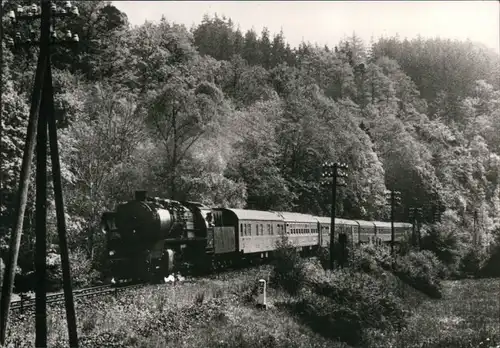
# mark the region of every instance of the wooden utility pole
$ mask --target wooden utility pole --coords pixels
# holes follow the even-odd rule
[[[18,7],[18,17],[12,10],[9,17],[13,20],[41,18],[40,42],[29,41],[24,43],[29,45],[34,43],[40,45],[40,51],[30,112],[30,116],[21,172],[18,205],[16,211],[16,219],[11,240],[8,267],[4,281],[1,302],[1,327],[0,344],[5,344],[12,290],[20,243],[29,182],[29,175],[34,149],[34,139],[37,134],[36,207],[36,246],[35,250],[36,288],[35,310],[36,314],[36,347],[47,347],[46,296],[46,215],[47,193],[47,130],[49,134],[57,220],[63,276],[63,281],[70,347],[78,347],[75,313],[70,273],[69,257],[67,245],[59,156],[57,144],[57,134],[54,116],[54,107],[49,45],[54,44],[57,37],[50,27],[51,17],[61,17],[69,14],[78,15],[78,10],[68,1],[65,9],[61,10],[47,0],[41,0],[41,7],[34,5],[26,10],[22,7]],[[67,40],[57,42],[57,44],[75,44],[78,40],[78,35],[73,35],[68,31],[66,36]]]
[[[50,19],[46,10],[44,15],[41,20],[41,42],[46,42],[46,45],[40,45],[40,50],[31,102],[31,106],[20,176],[20,180],[15,214],[16,216],[11,234],[9,254],[6,267],[5,275],[2,286],[0,328],[0,342],[3,346],[5,343],[8,318],[16,268],[20,245],[29,185],[29,178],[33,156],[38,123],[38,115],[41,101],[42,87],[45,75],[48,56],[48,43],[50,31]],[[42,1],[42,8],[48,6],[48,1]]]
[[[337,186],[345,186],[345,182],[337,183],[337,178],[346,178],[348,174],[339,170],[347,170],[348,166],[345,164],[326,162],[323,165],[323,171],[322,175],[323,179],[322,184],[331,185],[331,213],[330,236],[330,269],[333,270],[334,268],[335,244],[335,226],[336,204],[336,196]]]
[[[391,228],[391,255],[394,256],[395,234],[394,224],[395,214],[395,207],[401,203],[401,192],[392,190],[387,193],[387,198],[389,202],[391,211],[390,210]]]

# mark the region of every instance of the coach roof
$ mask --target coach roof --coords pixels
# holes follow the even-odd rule
[[[367,227],[370,228],[375,228],[375,224],[371,221],[357,220],[355,221],[358,222],[361,228]]]
[[[281,215],[286,222],[307,222],[318,223],[317,219],[313,216],[308,214],[295,213],[287,212],[277,212],[277,214]]]
[[[385,222],[375,221],[373,222],[377,228],[378,230],[379,228],[390,229],[391,227],[391,223],[389,222]]]
[[[354,220],[343,219],[339,218],[335,218],[335,224],[342,225],[351,225],[358,226],[359,224]],[[315,217],[320,223],[325,224],[330,224],[331,222],[331,218],[329,217]]]
[[[232,212],[240,220],[248,220],[277,221],[281,221],[284,219],[274,212],[254,210],[238,209],[218,208],[215,210],[220,210]]]

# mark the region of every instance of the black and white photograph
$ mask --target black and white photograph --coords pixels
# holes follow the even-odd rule
[[[0,348],[500,348],[500,2],[494,0],[448,1],[128,1],[0,0]]]

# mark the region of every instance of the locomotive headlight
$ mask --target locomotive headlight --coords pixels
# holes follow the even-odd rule
[[[114,256],[115,255],[115,251],[114,250],[110,250],[112,251],[109,251],[109,256]]]

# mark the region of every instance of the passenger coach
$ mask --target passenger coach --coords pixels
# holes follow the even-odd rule
[[[212,210],[214,218],[213,234],[206,237],[210,239],[207,243],[214,246],[213,254],[237,254],[241,257],[253,255],[258,255],[263,258],[268,257],[270,252],[274,251],[277,243],[280,239],[282,234],[286,235],[291,244],[304,251],[310,251],[319,246],[326,247],[330,244],[330,217],[319,217],[307,214],[285,212],[263,211],[239,209],[216,208]],[[378,222],[359,220],[337,219],[335,221],[335,240],[339,242],[339,236],[344,235],[348,244],[352,247],[360,243],[386,243],[391,241],[391,224],[387,222]],[[394,223],[395,231],[395,241],[400,242],[411,230],[412,225],[407,223]]]

